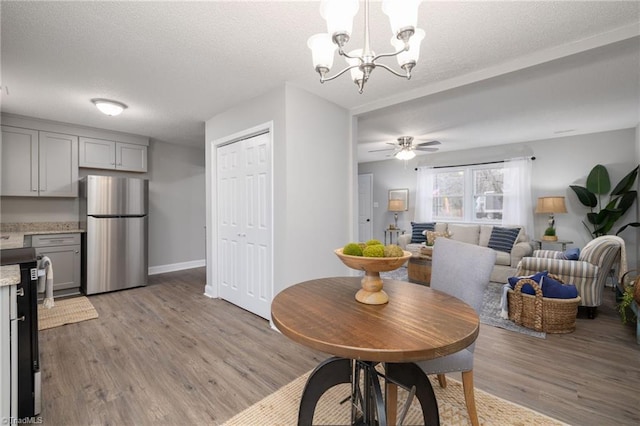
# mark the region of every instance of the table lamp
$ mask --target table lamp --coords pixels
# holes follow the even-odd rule
[[[535,213],[545,213],[549,214],[548,226],[544,233],[542,239],[548,241],[557,241],[558,239],[556,235],[554,213],[567,213],[564,197],[538,197]]]
[[[390,199],[388,203],[388,211],[394,212],[394,219],[395,221],[393,230],[394,229],[398,229],[398,212],[404,211],[405,210],[404,201],[400,199]]]

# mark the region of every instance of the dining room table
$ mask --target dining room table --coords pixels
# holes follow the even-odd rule
[[[388,392],[395,392],[398,386],[408,391],[408,398],[416,398],[420,403],[425,425],[439,425],[439,416],[436,397],[430,382],[416,362],[445,356],[466,348],[476,340],[479,330],[479,317],[475,310],[464,302],[448,294],[422,285],[388,279],[384,279],[384,288],[389,297],[388,303],[376,306],[359,302],[353,297],[361,286],[361,277],[325,277],[295,284],[279,292],[271,303],[272,321],[279,331],[294,341],[308,347],[332,355],[311,371],[301,398],[298,416],[298,425],[311,425],[317,403],[323,394],[332,387],[342,383],[351,384],[351,424],[394,424],[406,414],[409,403],[398,414],[396,406],[385,406],[389,398]]]

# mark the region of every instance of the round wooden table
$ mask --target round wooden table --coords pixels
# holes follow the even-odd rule
[[[474,309],[457,298],[425,286],[385,279],[384,287],[389,296],[389,303],[382,305],[368,305],[357,302],[352,295],[361,287],[360,277],[333,277],[307,281],[285,289],[274,298],[271,308],[273,322],[284,335],[301,344],[335,356],[319,365],[309,377],[300,405],[299,424],[311,424],[316,402],[326,390],[340,383],[351,383],[356,387],[355,371],[364,367],[366,392],[374,394],[365,398],[366,421],[386,425],[386,413],[380,411],[381,397],[376,389],[377,375],[373,367],[378,363],[385,363],[385,376],[387,380],[413,390],[422,406],[426,424],[438,424],[437,402],[429,381],[419,367],[412,362],[440,357],[462,350],[474,342],[479,332],[479,318]]]

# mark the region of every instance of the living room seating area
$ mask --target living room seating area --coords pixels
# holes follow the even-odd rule
[[[398,245],[404,249],[413,253],[419,253],[420,248],[427,244],[427,233],[432,232],[428,236],[434,238],[445,236],[453,240],[490,248],[496,251],[496,260],[491,275],[491,281],[495,282],[506,283],[509,277],[516,275],[516,270],[521,259],[533,253],[533,248],[524,228],[520,226],[501,226],[486,224],[473,224],[438,222],[430,223],[412,223],[412,232],[398,236]]]
[[[626,253],[624,240],[619,237],[607,235],[596,238],[589,242],[581,251],[577,260],[567,260],[564,252],[549,250],[536,250],[531,257],[523,257],[519,264],[515,275],[520,276],[532,275],[541,271],[546,271],[559,277],[562,281],[576,285],[578,293],[581,297],[581,305],[587,307],[589,318],[594,318],[596,308],[602,304],[602,297],[607,278],[616,264],[619,278],[626,272]],[[618,279],[614,276],[614,281]]]

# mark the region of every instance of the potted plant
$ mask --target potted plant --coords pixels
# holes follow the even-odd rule
[[[550,226],[551,227],[546,228],[546,230],[544,232],[543,240],[550,241],[557,241],[556,231],[555,228]]]
[[[616,221],[624,215],[634,203],[637,197],[637,191],[633,190],[639,167],[638,165],[629,173],[611,190],[611,184],[608,172],[605,166],[598,164],[592,169],[587,178],[586,187],[575,185],[569,185],[577,196],[580,203],[592,210],[587,215],[587,223],[581,221],[589,233],[595,238],[607,234],[612,228]],[[633,222],[620,227],[615,235],[620,233],[629,226],[640,227],[640,222]],[[609,194],[608,200],[605,205],[601,196]]]
[[[618,312],[620,313],[623,324],[625,324],[629,321],[635,321],[633,314],[630,319],[627,314],[631,305],[634,300],[635,283],[631,284],[626,286],[623,293],[617,306]]]

